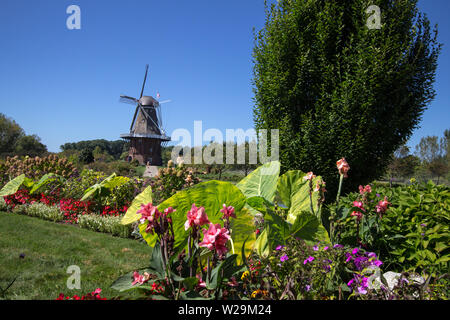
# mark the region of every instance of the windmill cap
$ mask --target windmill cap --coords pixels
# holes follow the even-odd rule
[[[143,96],[139,99],[139,103],[143,106],[153,106],[155,107],[159,105],[159,102],[157,100],[150,96]]]

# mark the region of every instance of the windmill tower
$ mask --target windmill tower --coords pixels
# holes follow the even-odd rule
[[[169,100],[161,102],[150,96],[143,96],[144,87],[146,82],[148,70],[148,65],[146,65],[145,75],[139,99],[122,95],[120,97],[120,101],[126,103],[136,105],[135,112],[131,124],[129,133],[121,134],[120,137],[124,139],[130,140],[130,145],[129,154],[127,158],[128,161],[138,160],[140,164],[149,164],[154,166],[158,166],[162,165],[161,150],[161,146],[165,146],[171,138],[165,134],[162,124],[161,105]]]

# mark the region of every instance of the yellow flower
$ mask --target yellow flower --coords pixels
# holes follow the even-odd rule
[[[243,272],[243,273],[241,277],[241,280],[243,280],[250,274],[248,273],[250,272],[247,271]]]
[[[257,290],[252,292],[251,297],[254,298],[257,296],[260,291],[259,289]]]

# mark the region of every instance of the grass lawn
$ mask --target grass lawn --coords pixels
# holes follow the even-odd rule
[[[109,289],[113,281],[119,276],[127,272],[147,266],[150,257],[151,249],[145,244],[135,240],[119,238],[67,225],[58,224],[31,217],[8,213],[0,212],[0,286],[3,290],[17,275],[18,277],[2,299],[55,299],[61,292],[71,296],[76,294],[80,296],[94,290],[98,287],[102,289],[102,297],[110,297],[118,295],[117,291]],[[67,279],[72,275],[65,272],[70,265],[78,265],[81,270],[81,290],[69,290],[66,285]],[[21,253],[25,254],[25,258],[18,258]]]

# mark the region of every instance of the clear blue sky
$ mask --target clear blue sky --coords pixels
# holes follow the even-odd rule
[[[137,0],[117,1],[83,0],[43,0],[39,1],[2,0],[0,6],[0,111],[18,122],[28,134],[37,134],[50,151],[58,152],[62,143],[102,138],[110,140],[119,139],[119,135],[128,131],[134,110],[133,106],[118,102],[120,93],[138,97],[146,63],[151,66],[145,94],[155,96],[159,90],[162,100],[170,99],[174,102],[163,105],[163,117],[169,135],[175,128],[185,128],[193,132],[193,120],[203,120],[203,129],[218,128],[224,133],[226,128],[252,128],[252,70],[253,26],[258,30],[264,25],[264,0],[231,0],[227,1],[209,0]],[[450,127],[450,48],[450,22],[448,18],[450,0],[420,0],[419,5],[432,22],[439,25],[439,41],[445,44],[439,62],[436,84],[437,97],[423,117],[420,129],[416,130],[408,145],[415,146],[424,135],[442,135],[444,130]],[[66,26],[66,7],[76,3],[81,9],[81,30],[68,30]]]

